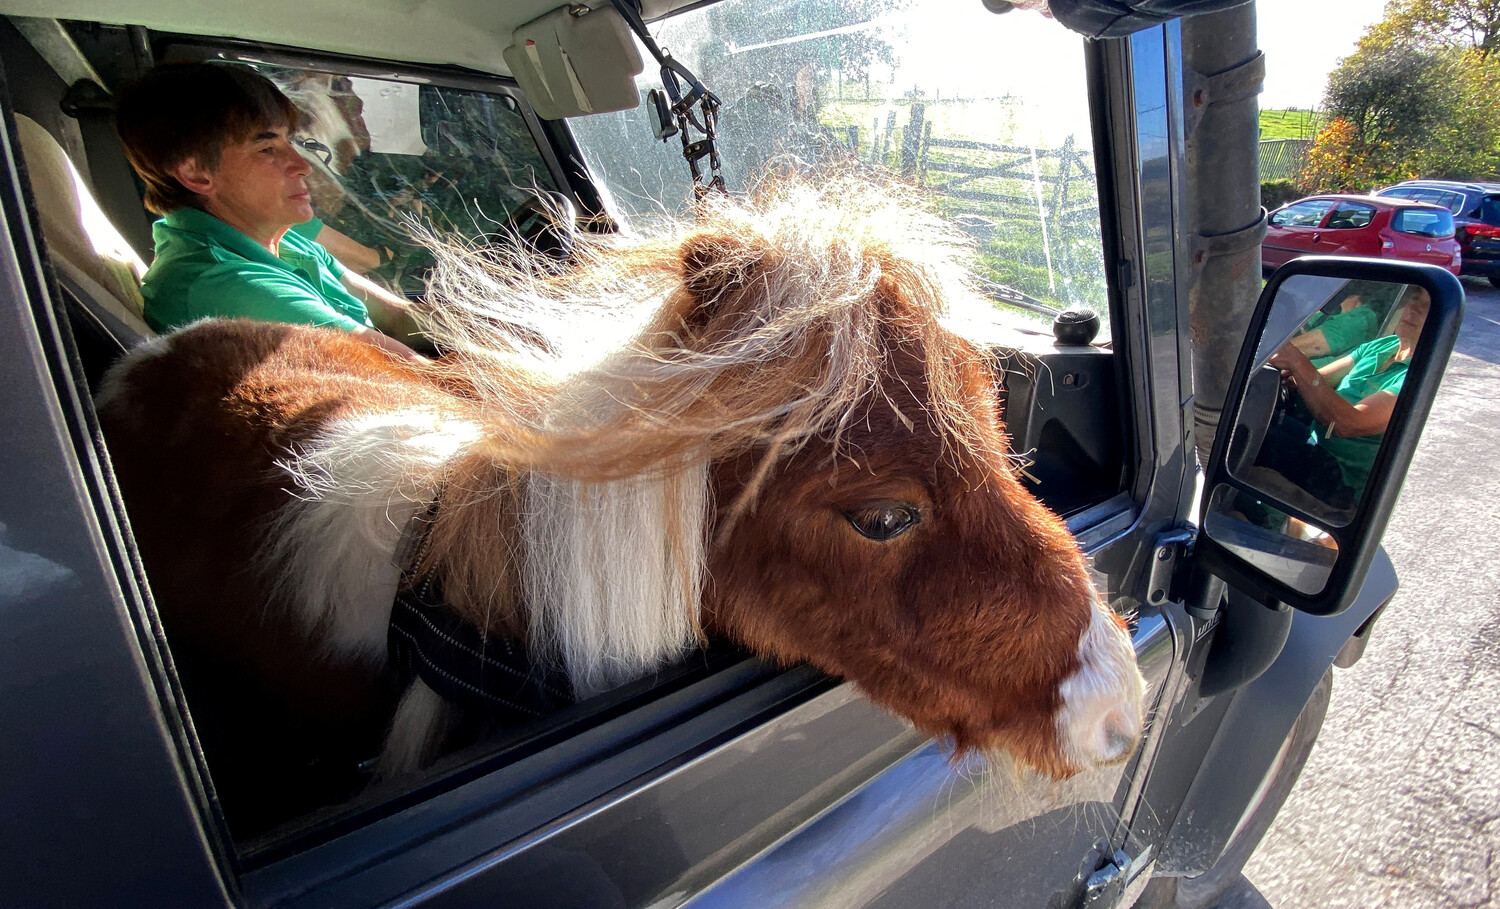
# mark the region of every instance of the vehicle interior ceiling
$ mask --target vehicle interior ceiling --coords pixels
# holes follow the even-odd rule
[[[141,318],[139,280],[151,253],[151,222],[114,130],[108,92],[147,69],[164,33],[233,34],[302,51],[356,55],[376,61],[461,67],[456,73],[506,75],[500,52],[513,27],[548,11],[554,0],[499,4],[472,2],[443,4],[447,16],[410,17],[408,4],[390,0],[365,7],[353,28],[341,3],[318,0],[284,3],[286,15],[268,14],[264,4],[208,9],[191,3],[111,3],[110,18],[141,25],[126,26],[50,18],[71,15],[97,17],[102,12],[79,0],[47,5],[11,0],[0,5],[10,16],[0,21],[0,53],[40,221],[84,374],[92,387],[120,353],[151,335]],[[1118,358],[1111,354],[1108,332],[1093,345],[1056,345],[1040,326],[1022,351],[1005,359],[1007,420],[1016,450],[1030,457],[1025,481],[1041,499],[1063,515],[1076,514],[1125,490],[1130,480]],[[707,658],[569,709],[536,728],[446,760],[443,773],[467,777],[544,745],[641,700],[743,659],[739,655],[710,653]],[[362,805],[373,810],[390,810],[389,793],[369,792],[336,811],[349,824]],[[666,1],[646,4],[648,19],[670,11]],[[316,813],[293,822],[301,830],[325,820]],[[301,46],[308,36],[322,36],[318,48]],[[295,830],[267,841],[284,842]]]

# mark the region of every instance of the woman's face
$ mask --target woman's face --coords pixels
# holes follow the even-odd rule
[[[209,168],[192,159],[179,166],[177,177],[181,183],[199,195],[203,209],[261,242],[313,217],[309,190],[305,180],[312,168],[290,140],[284,123],[265,128],[245,139],[225,142],[216,167]]]
[[[1401,313],[1395,330],[1396,334],[1409,343],[1415,343],[1421,332],[1430,308],[1430,297],[1427,291],[1420,287],[1412,286],[1407,289],[1400,301]]]

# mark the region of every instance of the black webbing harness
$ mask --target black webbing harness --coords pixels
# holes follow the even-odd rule
[[[433,578],[417,581],[405,576],[393,603],[388,635],[388,650],[392,665],[409,681],[418,677],[442,697],[472,713],[509,725],[534,720],[574,702],[566,676],[547,661],[533,661],[521,641],[485,634],[446,606],[439,583]],[[421,539],[411,565],[421,564],[428,545],[426,530],[420,529]],[[430,526],[431,513],[416,525],[422,529]]]
[[[388,650],[392,664],[407,680],[420,678],[444,699],[502,722],[517,723],[535,719],[574,702],[565,674],[545,661],[533,661],[520,641],[486,635],[445,606],[438,581],[405,575],[394,600],[388,634]],[[647,29],[634,0],[610,0],[660,65],[664,92],[654,89],[647,93],[656,137],[664,141],[678,134],[692,175],[695,197],[700,199],[711,191],[726,192],[715,134],[720,101],[689,69],[658,46]],[[425,530],[433,516],[431,511],[416,522],[416,553],[406,563],[413,566],[422,564],[429,541]],[[706,179],[700,165],[706,158],[709,167]],[[695,130],[702,138],[692,139]]]
[[[647,99],[656,137],[665,141],[675,134],[680,136],[684,155],[692,175],[695,197],[700,198],[712,191],[727,192],[721,169],[720,157],[716,145],[716,127],[720,101],[688,68],[658,46],[647,29],[635,0],[610,0],[660,66],[660,74],[665,93],[652,88]],[[706,158],[708,162],[708,176],[706,180],[699,164]],[[702,138],[693,140],[693,131],[703,134]]]

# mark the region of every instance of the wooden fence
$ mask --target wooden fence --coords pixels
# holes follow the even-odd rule
[[[1296,181],[1305,167],[1312,140],[1306,139],[1276,139],[1260,141],[1258,151],[1260,181],[1265,182],[1282,180]]]
[[[1032,259],[1034,278],[1021,281],[1028,293],[1057,298],[1059,277],[1097,270],[1097,263],[1073,262],[1079,244],[1068,242],[1081,234],[1090,236],[1097,257],[1099,226],[1097,191],[1091,152],[1078,150],[1071,136],[1058,148],[1009,145],[935,136],[923,102],[911,103],[907,123],[898,125],[896,110],[888,111],[884,123],[873,120],[867,144],[856,127],[847,127],[846,141],[865,161],[887,165],[937,196],[940,204],[982,246],[1004,247],[1006,257]]]

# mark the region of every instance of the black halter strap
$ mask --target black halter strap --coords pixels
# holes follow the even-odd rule
[[[566,676],[548,661],[534,661],[521,641],[485,634],[454,612],[444,603],[440,583],[432,577],[417,581],[405,576],[393,603],[388,635],[388,652],[392,664],[405,680],[421,679],[441,697],[472,712],[509,725],[537,719],[574,702]],[[421,537],[410,565],[420,564],[429,544],[426,529],[430,526],[431,512],[415,525]]]
[[[648,95],[656,136],[665,142],[673,135],[680,135],[685,158],[691,171],[696,196],[700,198],[711,191],[726,192],[716,140],[716,128],[720,101],[687,67],[660,48],[650,34],[641,16],[636,0],[611,0],[612,4],[625,20],[659,64],[664,93],[653,88]],[[709,171],[706,179],[700,168],[700,161],[708,159]],[[703,135],[701,139],[691,139],[694,130]]]

